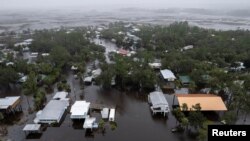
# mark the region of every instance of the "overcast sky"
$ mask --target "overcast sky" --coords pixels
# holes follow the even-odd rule
[[[149,8],[153,8],[151,9],[160,8],[199,8],[226,9],[224,8],[233,9],[243,9],[250,8],[250,0],[0,0],[0,9],[8,9],[12,10],[19,9],[26,9],[43,8],[41,9],[50,8],[55,8],[78,7],[82,7],[87,8],[94,9],[103,8],[101,9],[118,8],[132,7]]]

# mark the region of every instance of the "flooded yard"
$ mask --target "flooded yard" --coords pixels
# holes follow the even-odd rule
[[[176,124],[175,118],[169,113],[168,119],[161,116],[152,116],[149,106],[147,102],[147,94],[140,94],[133,92],[120,92],[114,89],[108,91],[104,91],[98,86],[91,85],[93,86],[87,86],[83,91],[86,102],[87,101],[95,103],[101,103],[109,105],[116,105],[116,115],[115,120],[117,124],[117,128],[113,131],[108,128],[105,133],[94,132],[92,136],[86,136],[86,130],[81,129],[82,123],[75,124],[71,121],[69,112],[66,116],[60,127],[48,127],[38,138],[32,139],[26,139],[25,134],[21,131],[25,124],[20,125],[16,125],[10,128],[8,137],[13,140],[18,141],[30,140],[31,141],[35,140],[44,141],[56,141],[63,140],[68,141],[91,140],[105,141],[116,140],[122,141],[133,140],[139,140],[150,141],[154,140],[161,141],[167,140],[174,141],[185,141],[192,140],[187,138],[185,134],[172,133],[171,130]],[[167,95],[167,100],[171,106],[172,97]],[[29,122],[33,116],[31,115],[27,122]],[[79,95],[76,95],[77,99],[80,100]]]

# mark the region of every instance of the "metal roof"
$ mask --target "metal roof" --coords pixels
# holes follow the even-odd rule
[[[14,96],[10,97],[0,98],[0,109],[5,109],[9,108],[9,107],[14,105],[19,99],[20,101],[20,96]]]
[[[87,129],[88,128],[93,128],[94,122],[95,124],[96,118],[94,117],[87,117],[85,120],[84,125],[83,123],[83,128]]]
[[[150,100],[152,104],[152,106],[163,105],[168,106],[168,103],[163,93],[158,91],[154,91],[156,92],[151,92],[149,96]]]
[[[76,101],[72,106],[70,112],[72,116],[82,116],[87,115],[90,107],[90,102],[82,101]]]
[[[57,99],[61,100],[66,99],[67,95],[68,97],[68,92],[62,91],[61,92],[57,92],[54,96],[53,99]]]
[[[160,71],[164,79],[168,79],[170,81],[174,81],[176,78],[174,74],[171,70],[165,69],[166,70],[162,70]]]
[[[26,124],[26,125],[23,129],[23,131],[39,131],[41,126],[40,124]]]
[[[51,120],[59,122],[61,118],[68,106],[69,105],[68,101],[64,100],[51,100],[45,107],[42,111],[38,118],[39,120],[39,122],[44,121],[51,121]]]

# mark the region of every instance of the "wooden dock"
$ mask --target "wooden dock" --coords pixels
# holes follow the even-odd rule
[[[93,110],[102,110],[104,108],[115,108],[115,106],[102,104],[96,103],[91,103],[90,105],[90,109]]]

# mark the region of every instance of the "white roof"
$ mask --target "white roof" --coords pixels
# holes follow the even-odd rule
[[[68,101],[62,100],[51,100],[45,107],[42,111],[40,115],[38,116],[39,122],[43,122],[50,123],[51,121],[55,121],[59,122],[60,121],[62,116],[67,108],[69,104]]]
[[[47,53],[42,53],[41,55],[45,57],[45,56],[49,56],[51,54]]]
[[[149,66],[152,68],[159,68],[163,65],[160,63],[149,63]]]
[[[25,40],[24,41],[24,42],[28,42],[29,43],[33,41],[33,39],[27,39]]]
[[[109,120],[110,121],[114,121],[115,117],[115,109],[110,109]]]
[[[83,128],[87,129],[88,128],[93,128],[94,122],[95,124],[96,118],[94,117],[87,117],[85,120],[83,127]]]
[[[72,65],[71,70],[77,70],[79,68],[75,66],[73,66]]]
[[[176,79],[175,75],[174,74],[171,70],[165,69],[166,70],[162,70],[160,71],[164,79],[167,79],[172,81]]]
[[[57,92],[54,96],[53,98],[54,100],[58,99],[61,100],[65,100],[68,95],[68,92],[62,91],[61,92]]]
[[[87,77],[85,77],[84,80],[84,82],[92,82],[93,77],[91,76]]]
[[[26,125],[23,129],[23,131],[39,131],[41,126],[40,124],[26,124]]]
[[[151,102],[153,107],[164,106],[168,107],[168,103],[163,93],[158,91],[154,91],[156,92],[151,92],[149,96],[150,102]]]
[[[107,119],[109,116],[109,108],[103,108],[103,110],[101,112],[102,118]]]
[[[90,102],[82,101],[76,101],[72,106],[70,111],[71,115],[82,116],[87,115],[88,112],[90,107]]]
[[[97,69],[92,71],[92,76],[95,77],[99,76],[101,74],[102,70],[101,69]]]
[[[20,96],[14,96],[10,97],[0,98],[0,109],[6,109],[10,106],[11,106],[17,101],[20,99]]]
[[[20,81],[18,82],[26,82],[26,81],[28,77],[26,74],[25,76],[24,76],[18,80]]]

